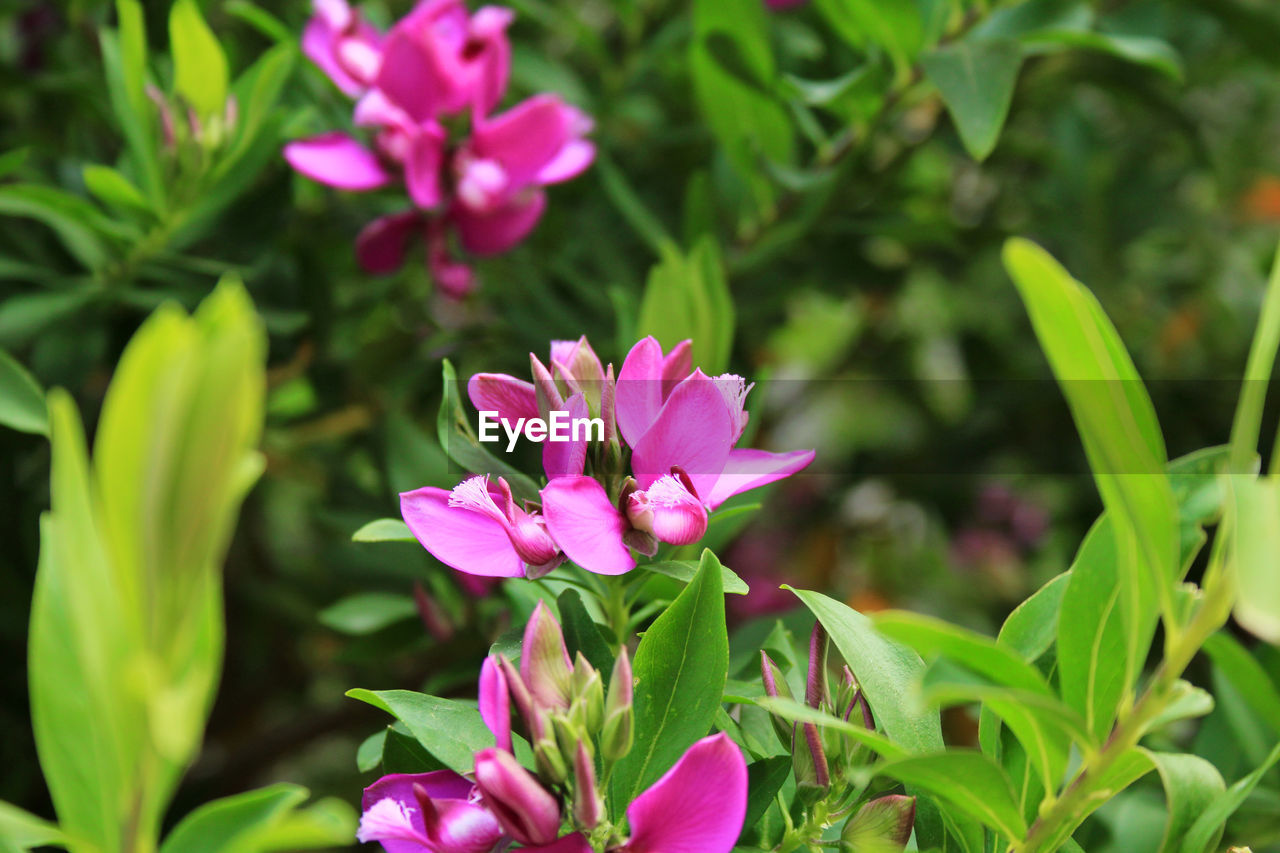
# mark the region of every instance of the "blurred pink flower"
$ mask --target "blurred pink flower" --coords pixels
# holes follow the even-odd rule
[[[347,0],[313,0],[313,16],[305,27],[302,39],[302,52],[323,71],[338,88],[350,97],[358,97],[366,92],[377,77],[381,62],[381,34],[348,5]]]

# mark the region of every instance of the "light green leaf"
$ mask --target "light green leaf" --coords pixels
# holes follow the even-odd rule
[[[1236,689],[1250,709],[1263,721],[1267,723],[1275,735],[1280,739],[1280,689],[1259,662],[1236,640],[1229,633],[1219,632],[1207,640],[1203,647],[1221,676],[1225,677]]]
[[[1017,43],[1005,40],[982,40],[969,38],[938,49],[922,57],[921,63],[927,77],[936,86],[952,117],[966,149],[977,160],[985,159],[994,149],[1011,104],[1014,88],[1023,57],[1022,49]]]
[[[83,170],[83,178],[88,191],[108,205],[120,210],[149,211],[150,206],[139,190],[123,175],[115,169],[101,165],[86,165]]]
[[[1003,38],[1023,38],[1045,32],[1086,31],[1092,26],[1094,15],[1088,4],[1082,0],[1027,0],[996,9],[977,23],[970,32],[972,36],[984,39]]]
[[[0,424],[21,432],[48,435],[48,417],[43,390],[26,369],[5,351],[0,350]]]
[[[1258,444],[1265,401],[1280,344],[1280,249],[1278,249],[1273,264],[1259,318],[1252,342],[1231,432],[1231,472],[1239,474],[1251,473],[1253,461],[1259,449]],[[1272,461],[1273,473],[1280,462]]]
[[[109,251],[97,227],[100,223],[100,212],[89,202],[54,187],[31,184],[9,184],[0,187],[0,215],[32,218],[43,223],[53,230],[66,250],[87,269],[95,270],[101,267],[109,257]]]
[[[1184,75],[1181,58],[1177,52],[1169,43],[1156,38],[1071,29],[1067,30],[1048,30],[1023,36],[1023,43],[1033,49],[1056,48],[1080,48],[1107,54],[1122,60],[1154,70],[1176,81],[1181,81]]]
[[[735,329],[735,311],[718,245],[712,235],[704,235],[687,255],[670,246],[663,259],[651,269],[642,300],[636,336],[652,335],[668,350],[686,338],[692,340],[693,363],[712,376],[727,370]]]
[[[905,74],[916,57],[925,46],[926,34],[925,22],[919,3],[914,0],[898,0],[894,2],[879,2],[875,0],[816,0],[816,8],[838,35],[861,52],[869,45],[879,47],[889,54],[900,74]]]
[[[146,195],[155,204],[162,202],[164,190],[156,142],[154,106],[146,95],[147,73],[147,40],[143,10],[139,0],[115,0],[119,32],[101,31],[100,44],[110,102]]]
[[[368,522],[352,535],[352,542],[413,542],[417,541],[408,527],[401,519],[385,518]]]
[[[664,773],[694,743],[711,729],[727,681],[728,647],[720,563],[709,550],[703,552],[698,574],[643,634],[632,665],[635,678],[635,744],[630,753],[615,765],[611,801],[620,809]]]
[[[761,696],[753,700],[756,705],[787,720],[800,723],[813,723],[819,726],[835,730],[868,747],[883,757],[893,759],[908,756],[911,752],[878,732],[844,720],[790,698]]]
[[[449,768],[459,773],[470,773],[473,769],[473,758],[475,753],[494,745],[494,738],[482,720],[477,708],[449,700],[403,690],[373,691],[362,689],[347,690],[347,696],[380,708],[400,720],[429,753]]]
[[[318,615],[318,620],[325,626],[342,633],[354,636],[368,635],[401,621],[416,616],[418,611],[413,599],[407,596],[372,592],[350,596],[322,610]]]
[[[158,853],[224,853],[243,849],[238,842],[280,818],[283,814],[301,804],[307,798],[307,791],[299,786],[288,784],[278,784],[270,787],[234,795],[205,804],[185,817],[166,838]]]
[[[504,477],[517,500],[536,499],[538,488],[536,483],[516,467],[492,455],[479,442],[461,401],[459,384],[452,364],[446,358],[442,363],[442,398],[437,420],[437,435],[441,446],[449,458],[466,470],[474,474],[488,474]]]
[[[47,845],[66,846],[70,841],[57,826],[9,803],[0,800],[0,842],[7,842],[22,851]]]
[[[1241,475],[1226,478],[1229,484],[1231,516],[1229,520],[1232,535],[1229,562],[1235,574],[1238,591],[1234,612],[1241,625],[1257,636],[1275,645],[1280,645],[1280,476],[1257,480]]]
[[[641,569],[659,574],[682,582],[687,584],[693,580],[700,565],[699,561],[685,560],[663,561],[641,565]],[[727,594],[746,594],[750,591],[748,585],[735,573],[729,567],[721,565],[723,590]]]
[[[225,107],[229,82],[229,74],[226,57],[216,37],[205,21],[195,0],[175,0],[170,12],[169,21],[170,47],[174,62],[176,91],[204,118],[221,115]]]
[[[889,761],[876,767],[877,772],[928,792],[974,819],[996,830],[1008,839],[1019,839],[1025,834],[1026,826],[1015,798],[1011,782],[1004,770],[980,753],[961,749],[954,749],[944,753],[906,757]]]
[[[1160,774],[1166,793],[1168,820],[1159,853],[1175,853],[1186,833],[1198,817],[1212,802],[1225,793],[1225,783],[1215,766],[1204,759],[1191,754],[1176,754],[1147,751],[1148,756]]]
[[[1280,744],[1277,744],[1262,763],[1252,772],[1202,806],[1201,810],[1176,849],[1181,853],[1211,853],[1216,849],[1225,823],[1245,801],[1268,771],[1280,761]]]
[[[377,769],[381,761],[388,733],[391,727],[389,726],[372,734],[361,743],[357,750],[356,762],[358,770],[363,773],[367,773]]]

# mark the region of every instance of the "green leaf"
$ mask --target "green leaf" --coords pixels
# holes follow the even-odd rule
[[[442,361],[442,398],[437,420],[437,433],[438,439],[447,456],[467,471],[476,474],[489,474],[502,477],[506,480],[517,500],[536,500],[538,489],[536,483],[515,467],[495,457],[479,444],[461,401],[459,384],[454,368],[448,359]]]
[[[665,772],[696,740],[708,734],[718,709],[727,679],[728,648],[720,563],[710,551],[704,551],[697,576],[642,635],[633,663],[635,684],[635,744],[630,753],[615,765],[612,789],[614,807],[620,809]]]
[[[150,206],[139,190],[123,175],[115,169],[101,165],[86,165],[83,170],[83,178],[88,191],[108,205],[116,209],[149,212]]]
[[[413,542],[417,541],[405,523],[401,519],[385,518],[368,522],[352,535],[352,542]]]
[[[1252,463],[1259,449],[1258,445],[1266,395],[1280,346],[1280,248],[1274,260],[1258,322],[1251,345],[1240,395],[1233,421],[1231,436],[1231,469],[1233,473],[1243,474],[1252,472]]]
[[[44,391],[26,369],[5,351],[0,350],[0,424],[21,432],[44,435],[48,435],[49,427]]]
[[[1086,31],[1092,26],[1094,15],[1088,4],[1079,0],[1025,0],[1027,1],[996,9],[977,23],[971,31],[971,36],[984,39],[1003,38],[1022,38],[1044,32],[1059,32]]]
[[[1060,607],[1071,577],[1070,570],[1053,578],[1012,611],[1005,621],[997,637],[997,644],[1011,648],[1029,662],[1035,661],[1048,651],[1055,640]]]
[[[0,842],[6,842],[23,851],[47,845],[66,846],[69,842],[67,836],[55,825],[26,811],[4,801],[0,801]]]
[[[378,768],[381,762],[387,736],[391,725],[372,734],[361,743],[357,750],[356,762],[358,770],[362,773],[370,772]]]
[[[52,229],[66,250],[87,269],[95,270],[104,265],[109,256],[108,249],[99,232],[100,213],[91,203],[53,187],[30,184],[9,184],[0,187],[0,215],[32,218],[43,223]]]
[[[143,10],[139,0],[116,0],[118,32],[101,31],[100,45],[111,106],[126,142],[129,154],[137,170],[143,190],[153,203],[162,203],[164,188],[156,141],[154,107],[146,95],[147,75],[147,40]]]
[[[909,751],[878,732],[833,716],[821,710],[812,708],[793,699],[782,697],[759,696],[753,700],[755,704],[769,712],[792,722],[809,723],[838,731],[886,758],[894,759],[907,756]]]
[[[879,2],[875,0],[816,0],[816,8],[838,35],[862,53],[869,44],[881,48],[892,58],[900,75],[907,73],[915,58],[925,46],[926,36],[925,20],[919,4],[913,0],[899,0],[895,2]]]
[[[0,155],[0,178],[5,178],[25,165],[29,155],[30,149],[26,147],[9,150]]]
[[[1202,650],[1209,656],[1218,672],[1234,686],[1250,709],[1263,721],[1267,723],[1275,736],[1280,737],[1280,688],[1257,660],[1237,641],[1229,633],[1219,632],[1206,641]]]
[[[1026,833],[1026,826],[1016,801],[1011,783],[1004,770],[980,753],[961,749],[954,749],[944,753],[906,757],[889,761],[876,767],[877,772],[930,793],[967,815],[996,830],[1009,839],[1020,839]]]
[[[1013,41],[968,38],[936,50],[922,57],[921,64],[928,79],[936,86],[954,121],[965,148],[977,160],[984,160],[994,149],[1009,111],[1015,85],[1023,56],[1021,47]]]
[[[1181,845],[1176,848],[1180,853],[1212,853],[1216,848],[1226,822],[1244,802],[1269,770],[1280,761],[1280,744],[1277,744],[1262,763],[1253,771],[1205,804],[1181,840]]]
[[[693,580],[701,563],[690,560],[675,560],[651,563],[640,565],[641,569],[668,577],[686,584]],[[746,594],[750,591],[748,585],[735,573],[729,567],[721,565],[721,570],[723,591],[727,594]]]
[[[402,595],[372,592],[350,596],[320,611],[317,618],[323,625],[341,633],[356,636],[371,634],[391,625],[417,615],[417,608],[412,598]]]
[[[693,363],[711,375],[719,374],[727,368],[734,335],[735,311],[718,245],[712,236],[704,235],[687,255],[669,247],[661,261],[651,269],[642,300],[636,336],[653,335],[667,350],[686,339],[692,339]]]
[[[1231,510],[1230,527],[1232,534],[1229,560],[1236,577],[1238,592],[1234,612],[1241,625],[1257,636],[1275,645],[1280,645],[1280,476],[1255,480],[1245,476],[1228,477]]]
[[[740,842],[744,840],[767,810],[774,802],[777,794],[790,776],[792,765],[792,757],[784,755],[761,759],[748,766],[748,795],[746,812]]]
[[[606,197],[631,228],[657,255],[662,256],[676,247],[675,241],[658,218],[642,201],[623,173],[604,152],[599,152],[594,170],[599,176]]]
[[[381,774],[404,773],[420,773],[444,769],[444,765],[429,754],[418,740],[398,730],[403,724],[398,723],[386,729],[381,756]]]
[[[193,107],[202,118],[221,116],[226,104],[229,81],[229,74],[226,57],[216,37],[205,21],[195,0],[175,0],[169,15],[170,50],[173,55],[176,91]]]
[[[227,13],[241,19],[265,36],[281,44],[290,43],[296,36],[293,30],[273,15],[260,7],[246,0],[231,0],[224,6]]]
[[[494,745],[494,739],[481,718],[477,708],[457,702],[404,690],[374,691],[358,688],[347,691],[347,696],[382,709],[404,723],[408,730],[429,753],[447,767],[459,773],[470,773],[473,769],[474,753]]]
[[[572,658],[579,650],[599,673],[606,686],[614,664],[614,658],[604,634],[587,610],[578,591],[572,588],[562,591],[556,600],[567,648]]]
[[[159,853],[223,853],[237,848],[237,843],[302,803],[307,798],[307,791],[299,786],[284,783],[227,797],[205,804],[185,817],[166,838]]]
[[[1166,794],[1168,819],[1159,853],[1175,853],[1186,833],[1198,817],[1212,802],[1225,793],[1225,784],[1216,767],[1204,759],[1194,755],[1147,751],[1148,756],[1160,774]]]
[[[66,291],[43,291],[19,294],[9,297],[0,304],[0,344],[8,346],[19,346],[28,342],[50,325],[73,316],[78,312],[93,303],[98,295],[92,290],[86,288]]]
[[[1156,38],[1090,31],[1072,30],[1054,30],[1029,34],[1023,37],[1023,43],[1032,48],[1079,48],[1103,53],[1133,64],[1139,65],[1156,71],[1176,81],[1181,81],[1184,76],[1181,58],[1177,52],[1169,43]]]

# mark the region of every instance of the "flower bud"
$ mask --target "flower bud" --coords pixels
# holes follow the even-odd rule
[[[792,693],[784,675],[767,653],[762,650],[761,655],[762,678],[766,694],[770,697],[792,699]],[[790,747],[795,727],[793,723],[775,714],[770,714],[770,719],[774,729],[784,747]]]
[[[633,703],[634,681],[627,650],[624,646],[619,652],[614,664],[605,701],[604,721],[600,739],[600,747],[605,761],[616,761],[628,754],[633,744],[634,732],[634,714]]]
[[[536,712],[532,697],[524,680],[514,665],[503,655],[499,653],[496,657],[497,666],[502,673],[512,701],[520,718],[525,724],[526,732],[532,741],[536,731]]]
[[[564,409],[565,403],[565,398],[558,387],[550,372],[534,354],[530,353],[531,369],[537,405],[540,416],[544,421],[550,417],[550,412]]]
[[[551,364],[556,377],[573,393],[582,393],[593,415],[600,415],[604,384],[606,377],[603,366],[584,335],[577,341],[551,341]]]
[[[580,724],[569,716],[556,715],[551,717],[551,728],[562,759],[566,761],[575,754],[579,744],[588,739]]]
[[[539,601],[529,621],[524,634],[520,667],[521,674],[535,702],[540,705],[557,710],[567,710],[570,704],[571,692],[572,667],[561,629],[544,602]]]
[[[806,804],[815,802],[822,797],[830,786],[830,775],[826,756],[818,727],[812,723],[803,723],[796,726],[792,740],[793,769],[797,784],[797,795]]]
[[[579,742],[574,759],[574,800],[573,809],[574,817],[581,829],[589,831],[599,823],[604,811],[604,803],[597,789],[594,760],[585,742]]]
[[[536,778],[518,763],[510,753],[495,749],[485,749],[475,756],[475,779],[482,798],[508,834],[524,845],[547,845],[558,838],[560,823],[560,809],[555,797],[543,788]]]
[[[653,535],[657,540],[676,545],[691,544],[701,539],[707,528],[708,518],[706,507],[673,475],[664,475],[651,484],[647,490],[632,492],[627,498],[626,514],[633,528]]]
[[[579,721],[588,733],[598,732],[603,721],[604,703],[604,687],[599,672],[593,668],[579,650],[574,663],[573,684],[574,703],[570,713],[579,712],[581,716]]]
[[[546,734],[534,741],[533,746],[534,757],[540,774],[554,784],[560,784],[568,778],[569,771],[555,737],[554,725],[546,724]]]
[[[911,837],[915,816],[915,797],[902,795],[886,795],[864,804],[847,822],[841,834],[840,849],[843,853],[857,853],[864,850],[902,851]]]

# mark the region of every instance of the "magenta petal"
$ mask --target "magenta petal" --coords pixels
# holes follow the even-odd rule
[[[542,457],[544,470],[549,480],[561,477],[578,476],[584,472],[589,433],[587,429],[580,429],[578,440],[572,440],[572,425],[575,420],[589,418],[588,407],[582,394],[574,394],[566,403],[564,411],[568,412],[568,427],[569,441],[553,441],[549,439],[543,443]]]
[[[745,816],[747,791],[747,771],[741,752],[725,733],[720,733],[695,742],[667,773],[633,801],[626,811],[633,835],[625,848],[629,853],[730,853],[740,835]]]
[[[450,770],[441,770],[420,774],[394,774],[383,776],[364,790],[361,807],[366,809],[381,799],[391,798],[416,808],[416,798],[412,790],[415,784],[422,786],[433,799],[457,799],[466,800],[470,795],[474,787],[472,783],[460,775]],[[417,822],[421,825],[421,817],[417,816]]]
[[[568,558],[583,568],[596,573],[613,575],[625,573],[636,566],[623,540],[623,534],[628,528],[627,522],[610,500],[599,482],[588,476],[554,478],[540,493],[548,529]]]
[[[450,492],[441,488],[426,487],[400,495],[403,519],[420,543],[437,559],[455,569],[470,574],[494,577],[517,577],[524,575],[524,566],[502,524],[490,517],[467,508],[449,506]]]
[[[284,157],[295,170],[313,180],[341,189],[353,191],[369,191],[385,186],[392,180],[392,176],[382,165],[376,156],[355,139],[337,132],[288,143],[284,149]]]
[[[748,490],[763,486],[796,473],[810,464],[816,455],[813,450],[799,450],[782,453],[776,453],[760,450],[743,448],[731,450],[724,470],[706,500],[709,506],[713,509],[732,496]]]
[[[665,475],[654,482],[647,490],[633,492],[628,499],[628,516],[633,526],[651,534],[660,541],[675,545],[687,545],[698,541],[705,533],[708,523],[707,508],[691,494],[676,477]]]
[[[514,428],[517,421],[522,418],[526,419],[540,417],[533,385],[506,374],[481,373],[472,376],[467,385],[468,396],[473,406],[479,411],[494,411]]]
[[[584,837],[579,833],[573,833],[547,845],[527,847],[523,849],[529,853],[592,853],[592,849]]]
[[[445,133],[439,125],[432,123],[418,127],[411,139],[405,165],[406,186],[411,199],[419,208],[432,208],[441,202],[441,170],[444,157]]]
[[[476,754],[474,771],[477,785],[484,802],[509,834],[524,845],[547,844],[556,840],[561,821],[560,807],[555,797],[543,787],[537,778],[519,764],[511,753],[495,749],[486,749]]]
[[[536,191],[519,200],[514,200],[494,210],[486,212],[476,212],[461,204],[455,204],[450,211],[450,217],[457,227],[462,244],[467,250],[478,255],[492,255],[507,251],[523,240],[535,227],[545,208],[546,198],[544,192]]]
[[[663,390],[664,395],[669,394],[674,387],[692,373],[692,340],[686,339],[677,344],[663,360],[662,368]]]
[[[336,51],[338,35],[321,16],[317,15],[308,22],[304,29],[301,44],[302,51],[342,92],[350,97],[358,97],[365,88],[343,69],[337,58]]]
[[[410,238],[417,232],[421,224],[420,216],[415,210],[375,219],[363,228],[356,240],[356,254],[361,267],[370,274],[385,275],[397,271],[403,264]]]
[[[736,436],[733,418],[717,385],[698,370],[674,389],[653,424],[633,446],[632,468],[641,489],[647,489],[657,478],[670,473],[673,466],[681,467],[689,476],[699,499],[707,501],[727,461]]]
[[[438,101],[432,96],[437,89],[429,78],[430,58],[423,42],[410,28],[412,13],[391,30],[383,45],[382,60],[375,85],[393,103],[417,122],[433,118]]]
[[[494,118],[477,123],[470,144],[475,156],[497,160],[501,164],[513,186],[523,186],[534,183],[539,172],[551,165],[573,139],[573,130],[580,113],[562,102],[557,96],[543,94],[533,97]]]
[[[615,409],[618,428],[627,444],[634,447],[656,419],[661,409],[663,400],[663,357],[661,347],[656,339],[650,336],[636,343],[625,358],[617,379],[615,401]]]
[[[554,159],[540,169],[535,179],[538,184],[545,185],[566,181],[578,176],[590,166],[595,156],[595,147],[591,142],[584,140],[574,140],[565,145]]]
[[[510,708],[510,696],[505,677],[500,668],[491,657],[485,659],[480,673],[479,684],[479,710],[483,721],[494,735],[497,748],[512,751]]]

